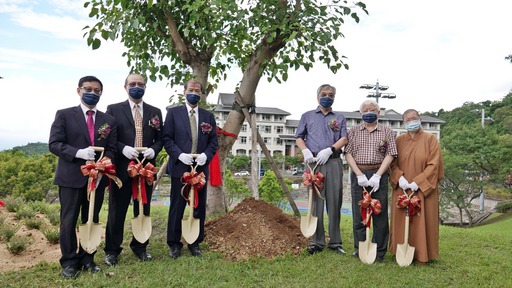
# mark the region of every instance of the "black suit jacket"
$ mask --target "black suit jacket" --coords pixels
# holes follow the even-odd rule
[[[134,147],[136,133],[135,130],[135,125],[130,105],[128,99],[127,101],[109,105],[107,109],[106,113],[113,116],[116,120],[117,126],[117,145],[116,168],[117,175],[123,182],[130,177],[127,172],[127,168],[131,160],[125,157],[122,153],[125,146],[129,146]],[[156,165],[156,157],[162,148],[162,124],[163,122],[161,110],[144,102],[143,105],[143,117],[142,121],[143,129],[143,137],[142,142],[144,147],[152,148],[155,153],[155,157],[149,161],[154,165]],[[155,127],[152,127],[152,124],[157,117],[159,124]]]
[[[167,173],[173,177],[181,177],[184,172],[190,171],[190,166],[183,164],[178,158],[181,153],[191,153],[192,140],[189,117],[187,107],[185,105],[170,108],[167,112],[166,118],[163,130],[163,140],[164,146],[170,158],[167,168]],[[207,161],[205,165],[197,167],[197,172],[204,172],[207,180],[209,171],[208,166],[218,148],[218,139],[216,129],[216,122],[213,114],[207,110],[199,108],[198,113],[198,137],[197,154],[205,153],[207,157]],[[211,131],[205,131],[200,124],[210,124]]]
[[[78,150],[91,146],[90,139],[84,114],[80,106],[63,109],[56,112],[55,119],[51,127],[49,142],[49,151],[59,157],[53,184],[60,186],[74,188],[80,188],[86,185],[88,177],[84,176],[81,172],[80,168],[86,161],[75,157]],[[97,111],[95,117],[95,146],[105,148],[104,156],[110,157],[114,163],[115,160],[117,135],[115,118],[100,111]],[[110,125],[110,133],[104,139],[99,136],[98,131],[104,124]],[[100,152],[96,152],[96,160],[99,160]],[[106,176],[102,181],[106,180]]]

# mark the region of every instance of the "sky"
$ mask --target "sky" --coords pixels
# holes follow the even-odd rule
[[[360,14],[361,21],[357,24],[348,17],[341,29],[345,37],[335,43],[350,69],[333,74],[320,63],[308,72],[304,70],[290,71],[288,81],[281,84],[261,79],[256,94],[256,106],[261,107],[275,107],[291,113],[288,119],[298,120],[303,112],[317,107],[316,90],[321,84],[329,83],[338,89],[333,108],[337,111],[357,111],[370,91],[358,88],[364,84],[377,84],[388,86],[387,92],[396,94],[396,99],[379,99],[380,106],[401,113],[410,108],[423,112],[445,110],[449,111],[461,106],[466,102],[499,101],[510,92],[512,85],[512,64],[503,58],[512,53],[512,40],[510,36],[512,1],[506,0],[472,1],[452,0],[411,1],[402,0],[365,0],[370,15]],[[123,86],[129,69],[122,54],[125,49],[119,42],[102,42],[101,48],[93,51],[87,44],[81,28],[94,23],[80,0],[0,0],[0,77],[0,94],[3,106],[0,110],[0,151],[35,142],[47,142],[56,110],[78,105],[80,101],[76,89],[79,78],[93,74],[103,82],[104,91],[97,108],[103,112],[109,104],[125,101],[127,96]],[[170,95],[182,91],[183,87],[169,87],[166,82],[148,82],[144,101],[160,108],[164,114]],[[236,71],[231,71],[227,80],[219,85],[219,89],[208,97],[208,103],[217,103],[219,93],[233,93],[242,75]]]

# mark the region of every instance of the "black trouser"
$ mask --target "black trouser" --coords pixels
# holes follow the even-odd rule
[[[120,189],[115,185],[112,186],[109,197],[109,209],[106,230],[106,242],[104,250],[106,254],[110,254],[119,255],[123,248],[121,247],[123,240],[125,222],[128,208],[131,200],[133,196],[132,191],[133,178],[128,178]],[[149,243],[149,238],[146,242],[141,243],[132,236],[130,247],[134,253],[138,254],[146,251],[147,246]],[[150,216],[150,206],[153,186],[147,185],[146,181],[143,182],[146,188],[147,203],[143,205],[143,214],[146,216]],[[133,205],[133,216],[136,217],[139,215],[139,205],[138,200],[134,200]]]
[[[62,267],[72,266],[78,269],[83,265],[93,262],[95,252],[91,254],[84,251],[80,245],[77,253],[77,241],[76,226],[79,214],[81,212],[81,224],[86,223],[88,219],[88,215],[89,203],[87,199],[87,185],[81,188],[59,187],[59,199],[61,207],[60,214],[60,246],[62,255],[60,259],[60,263]],[[93,218],[94,223],[99,223],[99,215],[104,197],[104,187],[100,185],[95,194],[95,202]]]
[[[377,243],[377,257],[384,257],[387,251],[389,235],[388,210],[388,173],[386,172],[381,176],[378,190],[372,193],[372,199],[378,199],[383,207],[379,215],[372,214],[373,231],[372,242]],[[357,177],[353,171],[350,176],[351,178],[352,214],[353,218],[353,225],[354,247],[356,252],[358,249],[359,241],[366,241],[366,226],[362,223],[361,206],[357,203],[363,199],[362,187],[358,185]],[[369,180],[379,169],[367,170],[361,169],[361,171]]]
[[[170,205],[168,219],[167,239],[167,243],[170,248],[182,248],[183,244],[181,243],[182,229],[182,220],[186,204],[186,200],[181,196],[181,190],[183,185],[180,178],[175,177],[171,177],[171,186]],[[207,182],[204,186],[198,193],[198,207],[194,209],[194,218],[199,219],[200,221],[200,231],[197,240],[193,243],[188,245],[189,248],[197,246],[204,240],[204,227],[206,212],[207,188]]]

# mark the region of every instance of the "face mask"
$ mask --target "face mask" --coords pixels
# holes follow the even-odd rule
[[[195,94],[186,94],[186,98],[188,103],[192,105],[195,105],[200,101],[201,97],[199,95]]]
[[[131,89],[130,87],[128,92],[131,98],[132,97],[134,99],[141,99],[143,96],[145,92],[146,91],[142,88],[138,87],[132,87]]]
[[[421,121],[419,120],[413,120],[406,123],[405,122],[405,126],[406,130],[411,132],[415,132],[419,129],[421,125]]]
[[[100,96],[92,92],[84,92],[82,95],[82,101],[86,104],[90,106],[94,106],[99,102]]]
[[[367,112],[369,113],[366,113],[362,115],[362,119],[367,123],[372,123],[376,121],[377,119],[377,114],[372,112]]]
[[[331,107],[334,101],[334,99],[330,97],[326,96],[327,97],[321,97],[319,101],[319,103],[323,108],[327,108]]]

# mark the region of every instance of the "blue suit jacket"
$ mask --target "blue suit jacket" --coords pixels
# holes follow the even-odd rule
[[[182,105],[168,109],[163,129],[163,144],[170,158],[167,168],[167,173],[172,177],[181,177],[184,172],[190,171],[190,166],[183,164],[178,158],[181,153],[191,153],[192,139],[188,112],[186,105]],[[212,159],[218,147],[218,139],[216,129],[216,122],[213,114],[205,109],[199,108],[198,113],[198,135],[197,154],[205,153],[207,157],[207,161],[205,165],[197,167],[197,172],[204,172],[207,180],[209,171],[208,164]],[[209,132],[203,131],[200,125],[204,123],[210,124],[211,128]]]

